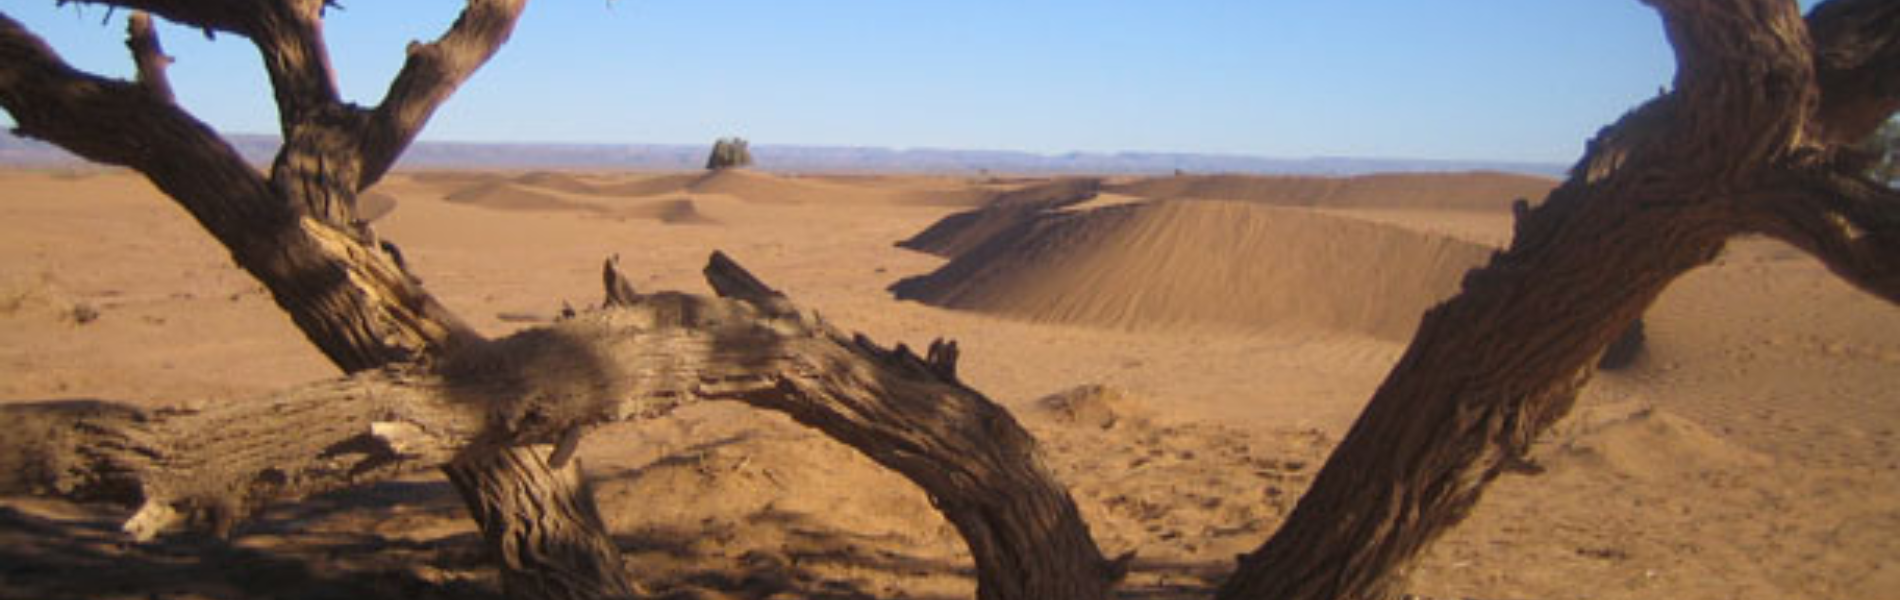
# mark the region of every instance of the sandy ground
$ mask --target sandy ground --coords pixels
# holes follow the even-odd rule
[[[1110,182],[1104,201],[1061,209],[1071,244],[1034,236],[992,246],[992,261],[949,284],[993,301],[950,309],[895,299],[887,287],[906,278],[944,275],[951,258],[893,247],[944,217],[1037,182],[918,177],[440,172],[398,174],[374,191],[398,207],[378,223],[436,295],[488,334],[502,334],[597,301],[599,261],[615,253],[640,289],[705,290],[697,275],[711,249],[724,249],[765,280],[842,327],[918,347],[941,335],[961,341],[963,378],[1018,413],[1042,440],[1051,466],[1073,491],[1105,552],[1138,552],[1126,597],[1200,597],[1272,530],[1404,347],[1387,316],[1424,307],[1446,292],[1442,276],[1483,255],[1456,249],[1419,258],[1423,248],[1479,248],[1508,240],[1510,199],[1535,196],[1550,183],[1498,175],[1390,176],[1351,181],[1214,177]],[[1633,369],[1600,375],[1536,454],[1543,474],[1503,478],[1470,520],[1434,546],[1407,584],[1420,597],[1525,600],[1581,598],[1889,598],[1900,585],[1900,397],[1900,311],[1845,286],[1799,252],[1764,240],[1738,240],[1719,262],[1678,282],[1648,316],[1650,347]],[[133,175],[103,169],[56,172],[0,171],[0,402],[94,398],[148,406],[238,401],[335,372],[188,216]],[[945,598],[970,596],[973,585],[961,542],[914,488],[843,447],[777,417],[736,406],[708,405],[590,435],[582,451],[604,512],[637,579],[656,591],[689,597]],[[25,498],[0,499],[0,598],[493,597],[497,583],[457,498],[439,477],[422,476],[280,506],[226,542],[181,536],[138,547],[111,535],[122,509]],[[1284,318],[1234,320],[1265,305]],[[1373,287],[1337,286],[1344,274]]]

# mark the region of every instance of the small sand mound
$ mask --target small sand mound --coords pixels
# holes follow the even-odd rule
[[[564,199],[549,193],[533,190],[514,183],[481,183],[462,188],[443,197],[448,202],[497,210],[520,211],[597,211],[593,206]]]
[[[1283,206],[1339,208],[1392,208],[1508,211],[1514,198],[1541,200],[1557,183],[1551,179],[1492,172],[1455,173],[1379,174],[1341,178],[1298,176],[1196,175],[1142,179],[1111,186],[1105,191],[1134,196],[1160,199],[1185,198],[1240,200]]]
[[[596,188],[596,194],[609,196],[650,196],[685,192],[689,186],[704,176],[696,174],[638,175],[628,180],[602,184]]]
[[[42,273],[36,276],[10,275],[0,274],[0,319],[13,319],[20,318],[49,321],[58,321],[82,325],[92,322],[101,316],[99,308],[89,303],[77,299],[58,284],[50,274]]]
[[[1107,430],[1118,426],[1139,425],[1147,422],[1150,413],[1136,399],[1115,388],[1099,384],[1090,384],[1069,389],[1041,398],[1034,403],[1027,415],[1054,423]]]
[[[795,181],[768,174],[741,169],[721,169],[701,176],[686,188],[693,193],[726,195],[757,203],[801,204],[824,201],[822,190],[803,182]]]
[[[594,195],[599,193],[598,187],[572,174],[546,171],[534,171],[515,177],[512,182],[520,185],[573,194]]]
[[[705,225],[718,224],[718,222],[698,211],[694,202],[686,197],[677,199],[654,201],[616,212],[618,214],[631,217],[654,219],[667,224],[688,225]]]
[[[1628,477],[1647,480],[1680,479],[1711,471],[1729,471],[1764,468],[1772,462],[1770,458],[1729,442],[1685,418],[1654,407],[1629,403],[1578,411],[1569,424],[1560,424],[1558,428],[1570,427],[1576,431],[1549,463],[1552,468],[1580,468],[1603,469]]]
[[[623,177],[591,177],[561,172],[535,171],[516,177],[511,182],[521,185],[573,195],[603,197],[625,197],[648,196],[683,192],[696,181],[700,180],[702,176],[687,174],[659,175],[638,175]]]
[[[464,188],[485,183],[496,183],[504,181],[503,177],[495,173],[484,171],[438,170],[425,170],[421,171],[407,171],[401,172],[408,180],[417,184],[455,189]]]
[[[909,239],[896,243],[900,247],[951,258],[958,256],[1011,229],[1024,226],[1038,218],[1042,213],[1088,201],[1097,195],[1102,185],[1100,179],[1061,179],[1001,193],[981,208],[950,215]]]
[[[911,584],[968,594],[965,581],[956,572],[963,544],[919,488],[853,450],[812,432],[785,425],[750,431],[684,448],[631,471],[601,477],[594,487],[625,553],[642,564],[642,578],[660,587],[730,586],[695,579],[720,574],[764,578],[755,598],[802,588],[797,580],[834,579],[867,584],[897,576]],[[906,568],[913,564],[950,565],[932,568]]]
[[[1300,326],[1357,332],[1395,340],[1408,339],[1423,311],[1456,291],[1464,272],[1486,260],[1490,250],[1476,244],[1348,218],[1247,203],[1211,201],[1172,201],[1114,205],[1090,211],[1045,213],[966,252],[933,273],[900,281],[890,289],[900,298],[945,307],[996,313],[1037,321],[1098,325],[1129,329],[1198,325],[1265,329]]]

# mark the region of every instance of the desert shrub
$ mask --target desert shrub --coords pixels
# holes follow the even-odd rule
[[[722,138],[716,141],[710,154],[706,166],[707,170],[716,170],[749,166],[753,164],[753,158],[749,150],[749,143],[743,138],[733,137],[731,138]]]

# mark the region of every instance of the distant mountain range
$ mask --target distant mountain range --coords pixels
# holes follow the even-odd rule
[[[1237,155],[1143,152],[1042,154],[1014,151],[782,145],[752,145],[757,168],[773,172],[852,173],[1138,174],[1211,173],[1350,175],[1379,172],[1495,171],[1560,177],[1568,167],[1557,163],[1343,157],[1275,158]],[[398,167],[429,169],[611,169],[673,171],[702,169],[710,145],[417,142],[404,155]],[[0,133],[0,164],[38,166],[78,164],[83,161],[49,144]],[[244,156],[260,164],[269,163],[279,145],[276,136],[238,135],[227,138]]]

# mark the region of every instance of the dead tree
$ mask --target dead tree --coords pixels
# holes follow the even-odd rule
[[[112,0],[96,3],[148,11],[175,22],[252,39],[264,58],[280,109],[284,144],[268,175],[253,170],[217,134],[171,102],[161,49],[144,15],[133,18],[128,43],[140,68],[138,82],[115,81],[75,71],[21,25],[0,14],[0,101],[25,135],[50,141],[90,160],[134,168],[183,206],[259,280],[314,344],[351,376],[247,403],[192,413],[144,414],[119,407],[58,405],[9,408],[30,433],[0,444],[0,463],[10,467],[0,489],[122,500],[138,506],[125,529],[142,538],[183,523],[223,531],[261,504],[366,481],[405,468],[441,466],[466,500],[500,566],[508,595],[519,598],[611,598],[637,595],[570,457],[585,427],[642,414],[651,398],[728,398],[780,410],[859,449],[921,485],[971,545],[982,598],[1104,597],[1118,566],[1103,559],[1071,500],[1036,458],[1033,440],[1002,408],[954,380],[954,354],[920,358],[792,318],[791,304],[721,255],[707,271],[716,291],[743,299],[721,303],[675,295],[645,301],[608,267],[609,321],[632,325],[604,331],[588,318],[502,340],[486,341],[439,304],[376,245],[355,212],[356,196],[383,176],[437,106],[506,40],[525,0],[472,0],[451,29],[433,44],[417,44],[381,104],[366,110],[338,98],[322,40],[322,0],[202,3],[155,0]],[[744,335],[713,336],[711,365],[670,365],[690,350],[674,340],[641,331],[733,327]],[[604,350],[609,343],[660,359],[658,368]],[[687,315],[725,315],[731,322],[680,321]],[[692,368],[726,371],[703,382]],[[805,341],[795,345],[772,336],[795,334]],[[776,357],[781,345],[799,352]]]
[[[131,19],[127,44],[138,67],[136,82],[112,80],[77,71],[17,22],[0,14],[0,104],[14,117],[19,134],[48,141],[89,160],[136,169],[186,210],[231,252],[236,263],[259,280],[310,341],[345,373],[432,359],[483,340],[440,304],[377,245],[356,212],[357,195],[381,179],[443,101],[505,42],[526,0],[471,0],[450,29],[434,42],[410,44],[405,63],[376,107],[345,104],[338,92],[322,32],[326,0],[263,0],[256,2],[191,2],[176,0],[102,0],[88,3],[147,12],[183,25],[251,40],[261,55],[278,105],[283,145],[267,174],[250,167],[219,135],[173,102],[163,67],[169,62],[144,14]],[[578,479],[578,468],[551,469],[538,451],[526,446],[469,444],[449,476],[463,490],[503,564],[504,581],[516,596],[576,597],[632,592],[587,498],[573,498],[570,489],[549,483]],[[197,498],[201,490],[175,490],[149,485],[139,491],[143,507],[128,527],[147,533],[213,504],[213,525],[239,518],[246,502]],[[513,484],[534,487],[551,497],[548,502],[502,506],[506,498],[481,494]],[[578,542],[568,532],[594,532],[592,539]]]
[[[1512,246],[1466,277],[1461,294],[1428,312],[1410,346],[1282,527],[1261,547],[1242,558],[1239,570],[1220,590],[1220,598],[1373,599],[1393,597],[1397,577],[1427,545],[1470,513],[1491,481],[1571,406],[1601,352],[1679,276],[1714,259],[1729,238],[1748,233],[1765,233],[1813,253],[1842,278],[1889,301],[1900,301],[1900,195],[1842,169],[1841,154],[1900,107],[1900,4],[1886,0],[1832,0],[1804,20],[1792,0],[1648,0],[1660,13],[1679,62],[1674,90],[1638,108],[1598,134],[1563,185],[1521,219]]]
[[[608,273],[609,308],[497,341],[476,337],[372,246],[352,217],[354,195],[381,176],[437,103],[505,39],[521,1],[475,0],[442,41],[418,47],[382,105],[368,111],[336,102],[321,48],[321,2],[292,0],[249,4],[127,0],[108,4],[149,10],[174,21],[248,37],[264,52],[283,114],[286,146],[268,177],[249,169],[214,133],[169,103],[156,44],[133,43],[142,83],[117,82],[77,73],[13,21],[0,18],[0,101],[26,132],[98,161],[134,167],[192,212],[272,294],[318,347],[353,376],[249,402],[185,413],[146,414],[98,404],[7,408],[24,433],[0,443],[0,488],[138,501],[127,529],[144,534],[184,520],[223,528],[255,504],[355,483],[403,467],[445,465],[501,561],[507,591],[515,597],[613,597],[635,594],[577,478],[571,451],[587,427],[664,412],[682,402],[725,398],[782,411],[866,453],[924,488],[972,547],[982,598],[1101,598],[1119,573],[1119,563],[1103,560],[1067,495],[1039,464],[1032,440],[1004,410],[954,379],[954,350],[916,355],[835,332],[720,256],[706,273],[722,300],[674,294],[640,295]],[[1466,279],[1462,294],[1428,313],[1413,343],[1281,530],[1241,561],[1222,598],[1383,598],[1423,547],[1467,515],[1492,480],[1569,408],[1602,350],[1678,276],[1709,261],[1733,235],[1762,232],[1807,249],[1850,283],[1900,302],[1900,196],[1849,171],[1842,153],[1900,106],[1900,5],[1884,0],[1831,0],[1804,20],[1789,0],[1654,0],[1678,54],[1677,87],[1601,132],[1564,185],[1522,216],[1512,246]],[[325,406],[331,427],[304,429],[284,414]],[[262,443],[294,430],[297,444]]]

